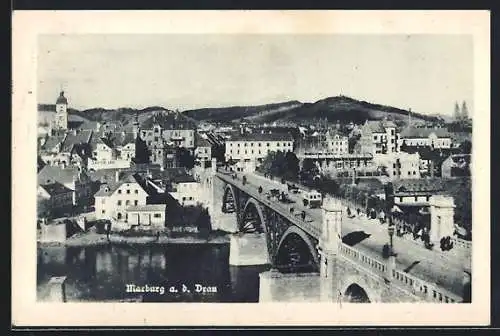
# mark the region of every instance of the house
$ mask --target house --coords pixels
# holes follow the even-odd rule
[[[147,144],[150,149],[156,144],[158,145],[162,143],[159,139],[163,139],[167,145],[172,144],[178,147],[183,147],[192,150],[195,146],[195,135],[196,125],[190,122],[177,112],[160,112],[162,113],[157,113],[142,123],[140,127],[140,136]]]
[[[132,160],[135,156],[135,142],[137,134],[136,132],[130,132],[122,131],[120,132],[114,132],[112,136],[114,146],[117,152],[117,159],[122,159],[120,160],[128,161]]]
[[[128,224],[132,226],[138,226],[142,229],[149,229],[160,230],[165,227],[165,222],[166,204],[148,204],[144,205],[131,206],[126,209],[126,216],[128,219]]]
[[[278,133],[266,133],[262,134],[258,133],[250,133],[248,134],[240,134],[234,135],[226,141],[225,156],[227,161],[231,160],[248,162],[252,161],[256,162],[260,162],[271,152],[275,151],[292,152],[294,148],[294,140],[290,134]]]
[[[92,148],[92,156],[88,158],[87,166],[89,171],[96,170],[104,169],[121,168],[126,168],[130,167],[130,160],[121,158],[119,150],[115,146],[112,136],[108,136],[106,137],[98,136],[94,137],[91,144]]]
[[[68,213],[72,210],[73,204],[73,197],[74,191],[68,188],[59,182],[53,182],[38,184],[37,192],[37,196],[39,205],[44,204],[47,209],[52,215],[56,217],[63,214]]]
[[[139,176],[128,172],[123,175],[117,170],[115,173],[115,179],[101,184],[99,191],[94,195],[95,199],[95,215],[96,219],[123,220],[127,221],[127,215],[126,208],[133,206],[141,206],[146,205],[146,201],[148,194]]]
[[[441,166],[441,178],[453,178],[457,177],[470,176],[471,174],[470,166],[471,162],[471,154],[454,154],[456,155],[451,155],[446,159],[443,162]]]
[[[376,166],[384,166],[388,175],[390,179],[421,179],[421,167],[420,156],[418,152],[412,154],[403,152],[394,152],[396,153],[380,154],[376,154],[373,160]]]
[[[196,159],[200,161],[210,161],[212,157],[212,147],[209,141],[201,136],[197,136],[196,138],[196,142],[195,155]]]
[[[402,151],[409,147],[429,147],[433,149],[446,149],[451,148],[452,144],[451,136],[445,128],[429,128],[407,127],[401,131],[400,138],[399,136],[398,144]]]
[[[80,171],[77,167],[69,167],[63,168],[56,166],[45,165],[37,174],[38,184],[43,185],[52,184],[57,182],[63,185],[72,192],[72,205],[88,205],[92,203],[92,182],[89,177],[84,171]]]
[[[175,176],[170,180],[171,186],[171,190],[170,195],[177,200],[180,204],[184,206],[195,205],[199,202],[205,201],[200,198],[201,192],[201,187],[199,182],[195,180],[193,176],[187,174]]]
[[[418,180],[408,179],[402,179],[393,183],[394,193],[394,203],[399,206],[414,206],[423,207],[429,205],[429,201],[432,196],[441,194],[445,191],[443,185],[438,179],[422,179]]]
[[[360,140],[361,153],[381,154],[399,152],[398,141],[399,135],[396,131],[396,125],[391,121],[384,120],[378,121],[367,120],[360,128],[361,135]]]
[[[328,152],[338,155],[347,154],[349,153],[348,139],[349,138],[337,132],[329,131],[326,136],[326,137]]]

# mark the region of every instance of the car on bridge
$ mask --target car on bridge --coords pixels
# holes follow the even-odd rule
[[[317,208],[321,207],[322,203],[322,196],[319,192],[315,191],[311,191],[303,194],[303,202],[304,206],[311,208]]]

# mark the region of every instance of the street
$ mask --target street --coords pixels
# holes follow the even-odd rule
[[[397,268],[417,277],[445,288],[458,295],[462,294],[463,267],[468,265],[461,265],[458,259],[446,256],[439,251],[429,250],[418,244],[400,237],[394,236],[394,249],[397,254],[396,263]],[[364,239],[352,245],[361,252],[380,261],[383,261],[382,252],[383,245],[389,242],[387,230],[387,225],[383,225],[377,220],[370,220],[363,216],[359,218],[348,218],[343,215],[342,228],[342,237],[354,233],[364,234]],[[288,209],[293,206],[297,212],[305,210],[309,217],[318,223],[322,222],[322,209],[309,209],[303,206],[300,194],[288,193],[286,185],[281,184],[279,180],[271,180],[256,174],[246,173],[247,183],[256,189],[262,186],[263,194],[271,189],[284,190],[295,203],[285,204],[275,201],[279,206]],[[238,174],[239,180],[244,174]]]

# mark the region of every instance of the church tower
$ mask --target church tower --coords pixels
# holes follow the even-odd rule
[[[67,99],[64,95],[64,91],[61,91],[59,96],[56,102],[56,110],[55,125],[55,129],[59,129],[66,130],[68,127],[68,116],[67,111],[68,103]]]

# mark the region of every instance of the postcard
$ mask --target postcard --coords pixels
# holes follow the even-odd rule
[[[13,13],[13,212],[12,290],[13,326],[164,326],[279,325],[283,326],[390,325],[488,325],[490,316],[489,177],[490,56],[488,11],[20,11]]]

